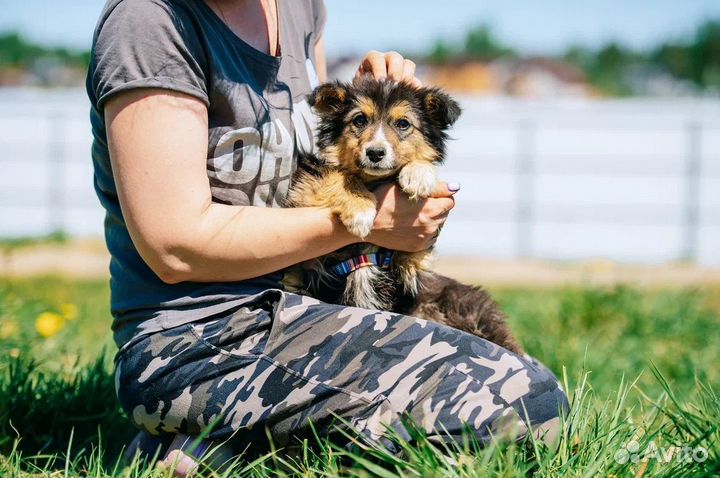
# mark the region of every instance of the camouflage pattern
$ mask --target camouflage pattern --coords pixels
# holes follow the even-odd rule
[[[116,388],[121,404],[136,425],[151,434],[176,433],[195,435],[214,422],[210,439],[230,439],[236,449],[263,449],[270,434],[275,444],[284,445],[292,438],[312,435],[310,421],[321,436],[338,424],[337,416],[372,443],[392,447],[385,437],[388,426],[409,439],[401,418],[409,417],[435,439],[457,439],[470,428],[482,442],[509,428],[525,433],[530,425],[534,431],[554,433],[559,423],[559,412],[567,407],[567,400],[553,374],[539,364],[472,335],[444,326],[402,315],[323,303],[309,297],[268,289],[227,313],[133,339],[119,351],[116,361]]]

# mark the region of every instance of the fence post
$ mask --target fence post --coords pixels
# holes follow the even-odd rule
[[[65,223],[64,218],[65,214],[64,207],[64,170],[65,166],[64,135],[64,121],[63,114],[58,111],[54,111],[48,116],[49,126],[49,130],[47,158],[47,175],[49,182],[46,196],[47,202],[46,207],[46,211],[48,219],[48,233],[60,232],[64,230]]]
[[[687,152],[685,168],[684,215],[684,236],[683,251],[681,251],[681,259],[692,261],[697,260],[698,247],[700,198],[701,156],[702,124],[693,120],[688,122],[686,127],[687,137]]]
[[[535,188],[534,173],[534,165],[536,126],[532,121],[526,119],[519,122],[517,126],[516,148],[517,148],[515,180],[516,193],[515,198],[516,246],[516,255],[519,259],[532,257],[534,250],[533,232]]]

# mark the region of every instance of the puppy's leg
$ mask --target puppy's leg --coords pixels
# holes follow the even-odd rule
[[[431,251],[422,251],[414,253],[396,252],[393,258],[393,266],[404,293],[414,296],[418,295],[418,286],[419,282],[418,277],[419,272],[428,269],[430,265],[431,255]]]
[[[350,233],[362,239],[369,235],[373,226],[376,214],[376,203],[374,197],[370,198],[358,196],[351,196],[347,198],[346,204],[339,210],[335,210],[341,221],[346,227]]]
[[[362,239],[370,233],[375,220],[376,210],[376,202],[375,197],[359,179],[344,174],[340,171],[331,171],[322,176],[306,175],[298,178],[289,194],[289,204],[298,207],[326,207],[331,209],[352,234]]]
[[[437,180],[435,168],[433,164],[423,161],[414,161],[405,165],[398,174],[398,182],[404,192],[408,194],[410,198],[415,200],[428,197],[432,194]]]
[[[412,199],[419,199],[428,197],[432,194],[437,180],[435,167],[432,163],[425,161],[414,161],[405,165],[401,170],[398,177],[398,182],[403,190]],[[428,269],[431,256],[429,251],[414,253],[397,253],[393,261],[399,277],[404,292],[413,296],[418,294],[418,272]]]

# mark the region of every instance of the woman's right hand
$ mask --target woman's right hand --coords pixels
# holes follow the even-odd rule
[[[378,207],[373,229],[366,241],[387,249],[408,252],[416,252],[425,250],[431,247],[437,239],[439,232],[455,202],[453,196],[459,189],[459,185],[455,183],[447,183],[439,181],[436,185],[432,197],[416,201],[411,199],[394,183],[385,184],[372,191],[376,197]]]

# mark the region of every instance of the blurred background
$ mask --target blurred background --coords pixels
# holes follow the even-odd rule
[[[467,270],[471,259],[490,272],[497,261],[511,276],[542,260],[556,265],[589,264],[599,271],[619,265],[697,267],[709,274],[720,264],[720,3],[714,0],[605,2],[457,1],[441,5],[434,1],[358,2],[327,0],[328,18],[325,35],[331,77],[347,79],[352,75],[361,55],[370,49],[397,50],[416,61],[423,82],[445,87],[459,99],[465,111],[453,131],[448,160],[441,173],[444,178],[463,183],[456,209],[439,242],[441,266]],[[97,0],[5,0],[0,26],[0,232],[5,253],[1,272],[12,275],[57,264],[80,272],[107,271],[101,240],[103,213],[93,191],[87,99],[83,86],[94,24],[104,2]],[[19,246],[44,241],[82,243],[75,253],[18,255]]]

